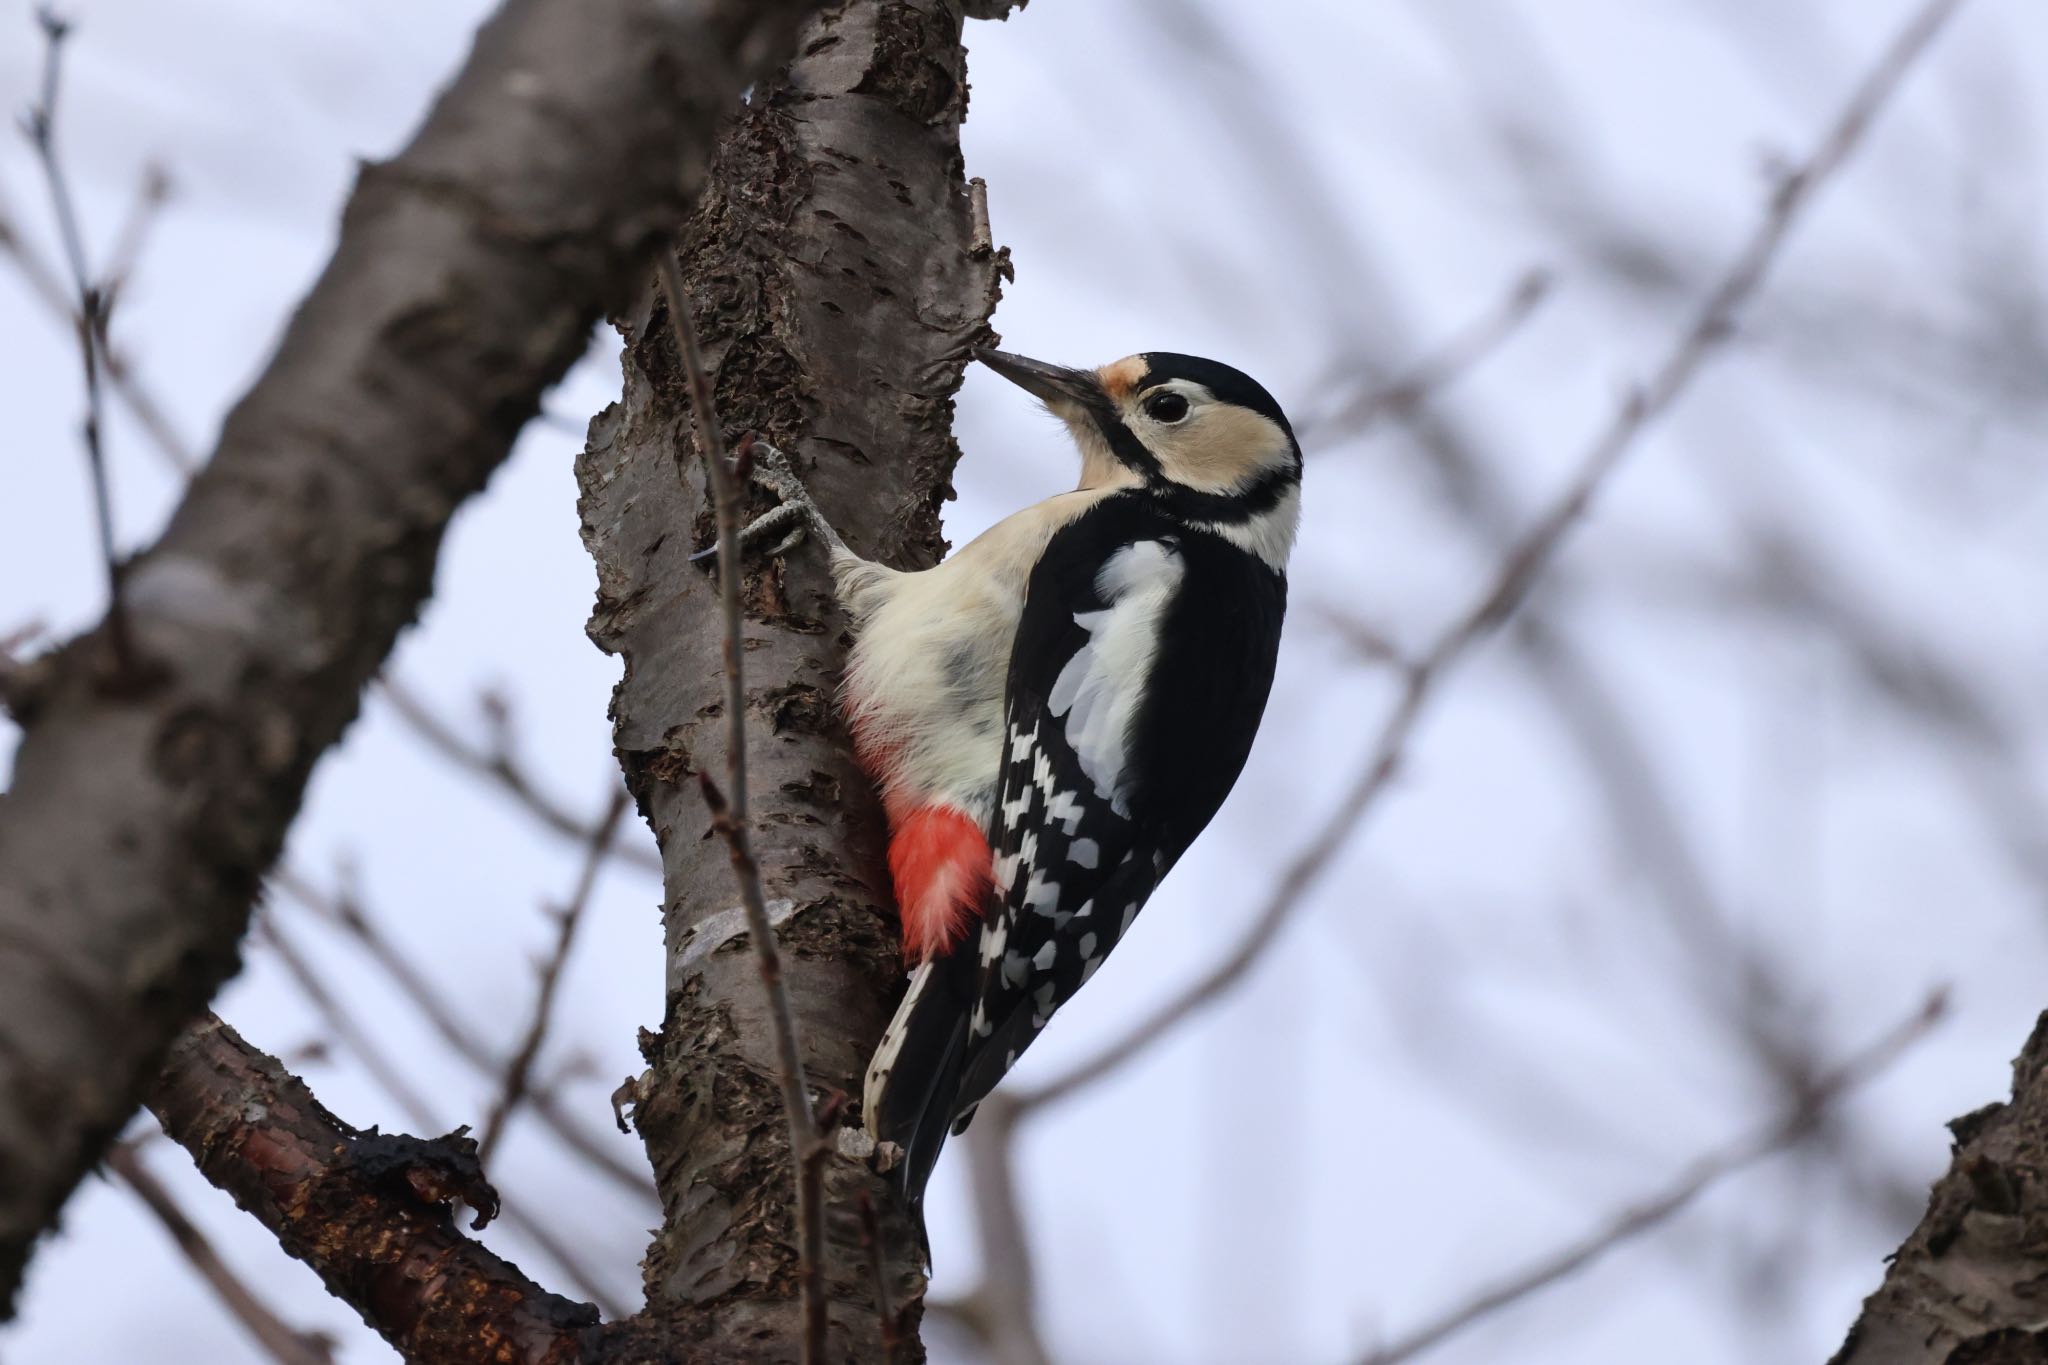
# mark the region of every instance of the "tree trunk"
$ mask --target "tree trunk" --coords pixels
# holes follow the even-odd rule
[[[2048,1316],[2043,1296],[2048,1287],[2048,1014],[2043,1014],[2015,1062],[2011,1102],[1992,1104],[1952,1121],[1953,1156],[1950,1170],[1934,1185],[1925,1217],[1891,1259],[1883,1284],[1868,1300],[1832,1365],[2048,1365]]]
[[[957,138],[967,99],[959,0],[853,0],[807,26],[787,77],[760,85],[723,148],[679,255],[728,440],[752,430],[789,452],[820,504],[857,552],[903,567],[929,566],[943,553],[938,514],[958,452],[950,434],[952,403],[971,345],[985,339],[1006,261],[978,228]],[[579,468],[584,536],[601,574],[590,636],[626,665],[613,702],[617,755],[664,857],[667,994],[661,1030],[645,1034],[636,1121],[655,1169],[666,1216],[644,1263],[649,1307],[680,1339],[760,1358],[794,1357],[797,1326],[793,1178],[762,986],[744,933],[732,873],[693,776],[722,773],[720,626],[711,567],[688,559],[712,540],[709,500],[691,441],[686,382],[651,282],[625,327],[624,398],[597,418]],[[806,543],[778,561],[752,560],[745,588],[754,831],[814,1094],[857,1093],[864,1065],[902,986],[880,806],[852,761],[834,698],[847,639],[820,549]],[[885,1181],[848,1159],[827,1166],[827,1267],[834,1359],[882,1360],[885,1336],[914,1346],[924,1286],[921,1249]],[[871,1271],[860,1208],[863,1198],[878,1211],[881,1274]]]

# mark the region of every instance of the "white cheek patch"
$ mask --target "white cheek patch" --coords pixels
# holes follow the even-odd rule
[[[1294,445],[1282,428],[1265,416],[1241,407],[1211,402],[1200,407],[1189,421],[1168,426],[1154,424],[1147,443],[1170,480],[1199,490],[1226,495],[1243,491],[1264,476],[1286,466],[1293,459]]]
[[[1128,740],[1137,711],[1143,700],[1163,618],[1185,573],[1178,551],[1164,541],[1139,541],[1116,552],[1098,574],[1097,589],[1110,605],[1102,610],[1077,613],[1074,619],[1090,638],[1065,664],[1048,695],[1048,712],[1064,721],[1065,737],[1095,790],[1119,816],[1128,817],[1125,776]]]
[[[1284,491],[1274,506],[1243,521],[1228,523],[1199,523],[1202,527],[1258,557],[1277,572],[1284,572],[1296,538],[1301,512],[1300,489],[1292,486]]]

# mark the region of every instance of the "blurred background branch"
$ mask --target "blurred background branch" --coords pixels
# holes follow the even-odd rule
[[[1756,1132],[1696,1159],[1663,1191],[1618,1213],[1600,1228],[1530,1265],[1527,1269],[1488,1286],[1467,1301],[1367,1354],[1363,1365],[1395,1365],[1420,1357],[1455,1335],[1581,1271],[1616,1248],[1671,1219],[1717,1183],[1810,1137],[1843,1094],[1882,1074],[1899,1056],[1939,1023],[1947,1008],[1945,993],[1935,993],[1916,1013],[1860,1052],[1817,1074],[1809,1091],[1781,1116]]]
[[[1026,1106],[1059,1100],[1106,1075],[1237,983],[1281,932],[1288,917],[1351,840],[1365,816],[1396,774],[1413,729],[1443,676],[1518,609],[1565,539],[1641,434],[1672,407],[1712,352],[1734,329],[1738,314],[1762,285],[1794,224],[1818,187],[1851,156],[1876,114],[1961,0],[1936,0],[1917,13],[1850,97],[1807,160],[1783,173],[1762,221],[1649,378],[1630,392],[1583,457],[1573,480],[1527,531],[1510,544],[1492,581],[1414,662],[1402,666],[1399,698],[1384,723],[1357,780],[1336,812],[1288,865],[1236,950],[1172,1004],[1078,1070],[1022,1096]],[[1542,290],[1525,281],[1512,297],[1502,319],[1481,329],[1481,354],[1534,305]],[[1718,923],[1702,915],[1688,922],[1695,930],[1719,932]]]

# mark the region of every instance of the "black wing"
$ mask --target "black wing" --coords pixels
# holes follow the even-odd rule
[[[1215,535],[1174,524],[1136,500],[1114,499],[1060,531],[1031,578],[1008,677],[1004,763],[988,834],[995,857],[995,902],[977,941],[961,945],[978,956],[979,976],[960,1059],[960,1085],[952,1106],[957,1132],[1059,1008],[1101,967],[1161,879],[1218,809],[1244,765],[1270,688],[1284,604],[1284,579]]]
[[[1221,806],[1247,757],[1271,682],[1285,600],[1285,579],[1216,534],[1177,523],[1141,495],[1119,495],[1105,500],[1057,533],[1030,579],[1010,664],[1001,777],[987,835],[995,860],[995,883],[979,935],[919,968],[869,1070],[867,1108],[871,1130],[904,1149],[901,1178],[914,1210],[949,1129],[957,1132],[1059,1008],[1098,970],[1165,873]]]

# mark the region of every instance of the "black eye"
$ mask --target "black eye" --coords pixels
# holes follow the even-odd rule
[[[1188,414],[1189,400],[1181,393],[1168,391],[1154,395],[1144,401],[1144,407],[1147,415],[1157,422],[1168,423],[1178,422]]]

